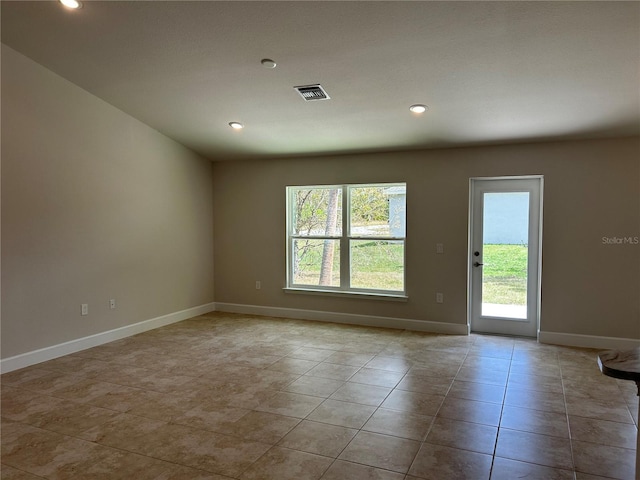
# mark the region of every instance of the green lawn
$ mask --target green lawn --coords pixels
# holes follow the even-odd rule
[[[488,303],[514,305],[526,305],[527,259],[527,245],[485,245],[483,260],[483,302]]]
[[[369,288],[395,290],[403,291],[404,275],[404,245],[394,242],[379,242],[355,241],[352,248],[351,281],[351,286],[357,288]]]
[[[483,301],[487,303],[521,305],[526,305],[527,249],[526,245],[485,245],[483,263]],[[358,241],[353,244],[351,272],[353,288],[371,288],[395,290],[403,290],[404,273],[403,268],[404,249],[402,244],[381,242]],[[301,261],[296,279],[297,284],[318,285],[322,253],[322,245],[319,241],[317,246],[309,250]],[[332,279],[332,285],[339,286],[339,254],[336,250]]]
[[[403,291],[404,275],[403,269],[404,259],[404,249],[402,244],[391,242],[354,241],[352,247],[351,286],[355,288],[366,288],[396,290]],[[310,285],[318,285],[323,247],[319,242],[316,248],[311,248],[300,262],[298,273],[295,282]],[[339,286],[339,254],[336,250],[333,265],[332,286]]]

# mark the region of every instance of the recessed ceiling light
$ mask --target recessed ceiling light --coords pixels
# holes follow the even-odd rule
[[[419,104],[415,104],[411,106],[410,106],[409,110],[414,113],[419,113],[417,114],[423,113],[429,108],[425,105]]]
[[[231,122],[230,121],[229,126],[234,129],[239,130],[244,128],[244,126],[242,123],[238,122]]]
[[[272,69],[276,68],[276,64],[277,65],[275,61],[271,59],[266,58],[261,60],[261,64],[266,68]]]
[[[73,9],[78,9],[82,7],[82,3],[78,0],[59,0],[61,4],[68,8]]]

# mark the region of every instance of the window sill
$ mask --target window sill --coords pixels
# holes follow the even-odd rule
[[[401,293],[389,293],[371,292],[349,291],[329,290],[305,288],[296,288],[286,287],[283,289],[285,293],[298,294],[303,294],[352,298],[358,298],[372,300],[380,300],[404,302],[408,301],[408,296]]]

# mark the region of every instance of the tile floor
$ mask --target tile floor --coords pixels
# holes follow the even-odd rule
[[[214,313],[2,375],[2,480],[30,479],[241,480],[325,480],[512,479],[516,478],[594,480],[602,478],[633,479],[638,398],[633,383],[614,380],[598,373],[596,351],[540,345],[530,340],[490,336],[448,336],[281,319]]]

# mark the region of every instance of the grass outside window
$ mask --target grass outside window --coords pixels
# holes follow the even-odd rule
[[[485,244],[483,254],[483,303],[510,305],[526,305],[527,279],[528,245]]]

